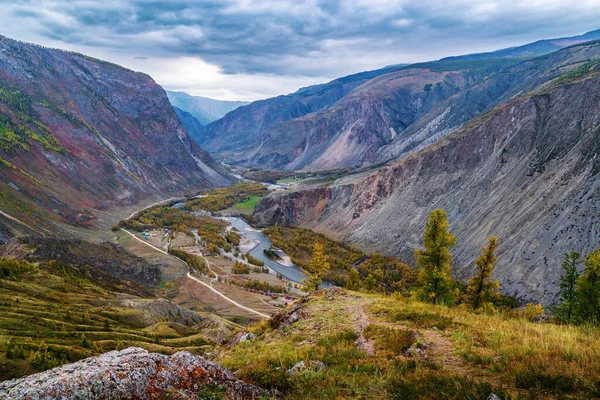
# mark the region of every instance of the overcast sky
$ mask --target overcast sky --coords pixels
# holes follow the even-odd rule
[[[500,1],[478,0],[348,0],[333,1],[269,0],[180,0],[164,1],[142,0],[0,0],[0,34],[17,39],[80,52],[150,74],[164,88],[220,99],[237,100],[254,100],[292,92],[303,86],[325,82],[340,76],[393,64],[433,60],[446,56],[493,50],[547,38],[576,35],[600,28],[600,0],[530,0]]]

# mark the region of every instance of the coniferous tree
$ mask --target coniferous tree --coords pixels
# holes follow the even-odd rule
[[[82,333],[80,340],[80,345],[85,348],[90,348],[90,343],[85,334],[86,333]]]
[[[560,295],[560,302],[554,312],[558,319],[569,324],[575,315],[578,306],[579,298],[577,291],[577,286],[580,274],[577,270],[577,267],[579,263],[580,254],[574,250],[569,253],[564,253],[564,259],[561,265],[563,270],[563,274],[560,278],[559,286],[561,290]]]
[[[585,267],[583,274],[579,277],[577,285],[578,309],[578,317],[583,321],[596,324],[600,323],[600,247],[588,255],[584,261]]]
[[[309,263],[309,278],[303,280],[305,291],[310,292],[317,290],[322,282],[321,278],[330,268],[330,264],[327,257],[324,252],[324,248],[322,244],[316,241],[312,250],[312,257]]]
[[[490,279],[494,267],[496,263],[495,251],[497,247],[497,238],[494,236],[489,239],[487,246],[484,246],[480,255],[476,260],[476,271],[474,276],[468,281],[467,288],[467,294],[474,309],[481,307],[485,302],[490,300],[497,292],[499,285],[497,280],[493,281]]]
[[[346,288],[350,290],[356,290],[360,289],[360,280],[358,272],[353,268],[349,271],[349,276],[347,281],[346,282]]]
[[[31,366],[36,370],[41,371],[53,368],[59,365],[59,362],[53,357],[44,341],[41,341],[36,351],[31,353],[28,359]]]
[[[365,289],[369,292],[374,292],[377,285],[377,282],[375,278],[372,274],[369,274],[366,280],[365,281]]]
[[[450,250],[456,243],[455,237],[448,231],[449,225],[447,215],[442,209],[435,209],[429,214],[429,218],[425,225],[424,236],[424,250],[416,250],[415,253],[417,263],[421,268],[419,272],[419,282],[421,286],[419,291],[419,295],[421,299],[435,303],[452,301],[452,281],[450,277],[450,273],[452,258]]]

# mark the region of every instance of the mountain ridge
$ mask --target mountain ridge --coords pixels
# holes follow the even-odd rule
[[[527,90],[529,75],[527,68],[535,67],[535,59],[543,63],[544,57],[557,53],[541,48],[533,52],[537,57],[513,55],[530,45],[488,53],[477,60],[468,55],[374,71],[363,80],[354,80],[354,84],[330,97],[329,101],[316,108],[307,108],[296,93],[250,104],[207,126],[205,138],[201,143],[210,151],[230,163],[265,169],[310,170],[334,169],[382,162],[400,156],[398,142],[404,140],[414,141],[408,136],[412,133],[423,137],[407,147],[414,147],[447,135],[475,116],[489,109],[522,90]],[[593,31],[573,38],[547,39],[561,49],[600,38],[600,31]],[[444,81],[446,73],[461,73],[465,79],[463,86]],[[452,110],[450,105],[441,106],[462,93],[465,109]],[[481,91],[473,90],[476,85],[491,85],[485,81],[495,76],[496,87],[488,92],[484,87]],[[323,91],[330,90],[325,84],[312,89]],[[398,79],[405,79],[405,84],[399,84]],[[422,125],[421,133],[414,127]],[[432,103],[430,97],[440,97]],[[436,128],[445,123],[443,130]],[[421,118],[431,112],[430,117]]]
[[[43,232],[69,231],[63,224],[91,228],[99,215],[109,208],[136,203],[146,198],[153,198],[186,191],[227,184],[231,179],[226,170],[192,140],[174,112],[163,89],[147,75],[76,53],[42,47],[0,37],[0,167],[3,171],[0,180],[3,213],[25,223],[20,225],[5,217],[0,217],[5,231],[15,231],[30,225]]]

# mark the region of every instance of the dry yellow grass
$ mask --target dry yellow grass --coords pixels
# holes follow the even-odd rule
[[[600,329],[593,327],[562,326],[549,323],[533,323],[512,313],[487,315],[473,313],[467,309],[438,306],[391,296],[357,294],[349,292],[350,296],[317,296],[303,306],[306,317],[287,327],[273,329],[266,320],[248,329],[259,336],[257,341],[243,343],[220,354],[219,360],[230,368],[250,370],[253,379],[264,379],[266,384],[282,384],[288,398],[393,398],[486,399],[492,392],[505,399],[597,398],[600,375]],[[326,364],[325,370],[300,374],[292,378],[278,376],[275,371],[290,369],[296,362],[318,359]],[[405,351],[412,343],[425,349],[426,358],[405,356]],[[375,347],[372,353],[361,337]]]

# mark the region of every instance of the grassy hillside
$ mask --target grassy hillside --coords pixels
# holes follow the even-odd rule
[[[249,331],[259,335],[255,341],[245,341],[220,353],[217,360],[249,381],[281,389],[289,399],[328,399],[349,398],[382,399],[486,399],[492,392],[503,399],[596,398],[600,395],[599,381],[600,332],[598,328],[565,326],[529,321],[537,313],[532,309],[500,313],[476,314],[459,307],[451,308],[427,304],[396,296],[368,295],[334,289],[318,293],[292,307],[292,312],[250,327]],[[300,360],[311,366],[317,360],[324,363],[324,369],[313,368],[293,375],[285,373]]]
[[[202,353],[213,344],[204,336],[203,326],[210,325],[206,317],[178,306],[170,301],[155,298],[150,288],[138,283],[127,282],[106,274],[91,270],[85,265],[79,266],[60,264],[54,261],[36,263],[0,258],[0,380],[18,377],[115,349],[136,346],[152,351],[170,354],[183,349],[196,353]],[[144,298],[122,292],[145,293]]]

